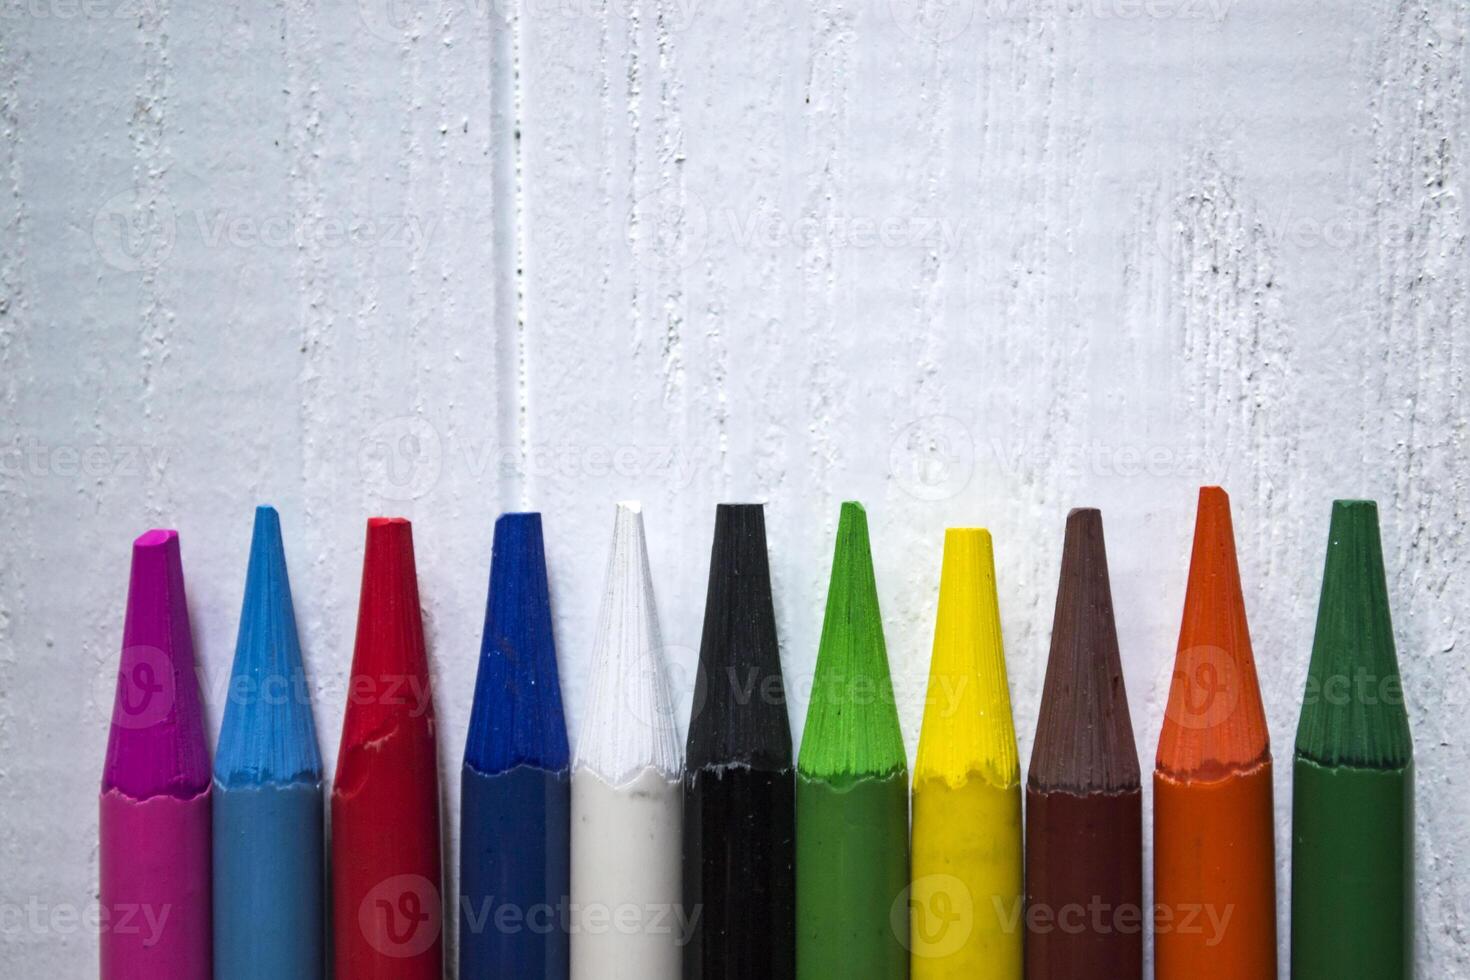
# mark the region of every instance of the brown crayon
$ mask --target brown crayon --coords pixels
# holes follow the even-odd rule
[[[1026,839],[1026,974],[1029,980],[1125,980],[1142,977],[1143,951],[1141,778],[1118,649],[1100,511],[1080,508],[1068,516],[1050,652],[1027,786]]]

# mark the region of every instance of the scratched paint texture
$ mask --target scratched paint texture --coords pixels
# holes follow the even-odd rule
[[[1065,511],[1081,503],[1104,508],[1124,661],[1139,744],[1151,762],[1180,614],[1197,484],[1217,481],[1232,491],[1248,602],[1278,759],[1288,757],[1308,655],[1331,498],[1377,497],[1418,760],[1419,967],[1422,977],[1470,976],[1470,793],[1466,739],[1470,489],[1466,205],[1470,8],[1460,0],[947,0],[756,0],[348,0],[188,3],[165,0],[0,0],[0,452],[0,960],[7,974],[81,976],[95,968],[96,803],[132,536],[152,524],[179,527],[212,727],[224,700],[254,503],[280,507],[325,756],[335,756],[353,629],[365,515],[395,511],[413,518],[450,797],[469,709],[494,515],[507,507],[543,509],[568,711],[577,730],[615,499],[641,497],[676,693],[689,702],[715,501],[767,499],[774,583],[794,720],[804,716],[839,500],[865,501],[909,750],[917,738],[945,524],[992,527],[1023,759],[1036,718]],[[1284,936],[1291,767],[1277,766]]]

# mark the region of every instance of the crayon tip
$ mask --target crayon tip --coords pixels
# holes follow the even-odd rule
[[[991,534],[983,528],[949,528],[945,536],[929,681],[914,780],[942,779],[957,788],[974,776],[1000,789],[1019,785],[1020,773],[1018,751],[1010,701]]]
[[[1376,502],[1365,500],[1337,500],[1333,505],[1329,540],[1307,686],[1296,738],[1296,752],[1324,766],[1346,765],[1367,768],[1401,768],[1412,758],[1412,743],[1397,660],[1383,559]]]
[[[1180,634],[1156,762],[1157,769],[1175,776],[1215,780],[1234,772],[1247,771],[1270,758],[1269,737],[1252,650],[1241,583],[1228,495],[1219,486],[1200,489],[1195,533]]]
[[[682,772],[680,744],[663,659],[663,646],[647,552],[641,505],[634,500],[617,504],[612,546],[593,650],[590,703],[577,746],[576,765],[596,773],[612,785],[621,785],[649,767],[672,779]]]
[[[278,513],[270,506],[257,507],[232,673],[214,766],[215,779],[225,787],[321,782],[321,759],[317,743],[309,690],[304,673]]]
[[[761,504],[721,504],[717,506],[697,682],[687,744],[687,766],[692,769],[739,763],[764,772],[791,769],[791,737],[773,608],[763,509]]]
[[[375,517],[367,521],[359,612],[350,683],[339,756],[338,789],[342,783],[342,763],[349,755],[349,750],[384,736],[387,732],[412,728],[421,736],[432,738],[434,721],[432,698],[416,573],[412,527],[407,519]]]
[[[157,529],[140,536],[134,541],[122,647],[109,739],[103,774],[103,792],[116,789],[136,801],[162,795],[190,799],[209,787],[209,765],[177,532]]]
[[[906,758],[890,675],[865,511],[860,503],[848,501],[841,508],[824,621],[798,769],[805,777],[825,779],[859,776],[884,776],[905,770]]]
[[[569,754],[553,634],[541,518],[540,513],[509,513],[496,519],[490,578],[480,659],[464,762],[484,775],[495,775],[524,764],[555,772],[568,768]]]
[[[1096,508],[1078,508],[1068,514],[1051,644],[1029,775],[1030,784],[1039,791],[1060,790],[1077,793],[1133,791],[1140,787],[1140,774],[1118,648],[1101,514]]]

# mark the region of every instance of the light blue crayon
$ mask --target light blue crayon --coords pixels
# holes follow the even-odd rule
[[[234,663],[214,767],[213,850],[214,980],[321,980],[324,976],[324,819],[321,762],[295,622],[278,516],[272,507],[258,507],[256,515]]]

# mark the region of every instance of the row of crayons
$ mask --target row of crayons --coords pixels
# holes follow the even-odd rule
[[[1029,775],[1023,789],[1004,658],[991,539],[981,528],[946,531],[930,679],[915,770],[910,778],[892,689],[864,509],[842,505],[814,683],[800,755],[793,760],[761,505],[721,505],[717,512],[694,708],[683,753],[676,734],[639,507],[619,504],[595,642],[586,723],[573,760],[564,724],[539,515],[510,513],[497,520],[479,670],[461,776],[460,977],[601,980],[1012,978],[1140,978],[1145,916],[1152,917],[1159,978],[1275,978],[1277,961],[1272,755],[1246,620],[1228,499],[1218,487],[1201,490],[1182,626],[1154,776],[1154,906],[1143,908],[1142,781],[1121,671],[1100,512],[1080,509],[1068,515],[1049,659]],[[368,523],[356,645],[325,844],[322,765],[304,677],[277,513],[258,509],[231,685],[212,773],[205,741],[177,534],[151,530],[134,544],[121,665],[99,806],[103,980],[322,978],[329,956],[343,980],[438,980],[445,970],[437,741],[409,523],[378,517]],[[1334,504],[1322,594],[1294,760],[1291,971],[1296,979],[1411,976],[1412,745],[1401,696],[1326,696],[1344,678],[1399,682],[1374,503],[1342,500]]]

